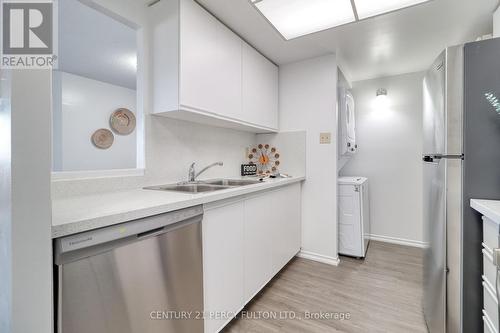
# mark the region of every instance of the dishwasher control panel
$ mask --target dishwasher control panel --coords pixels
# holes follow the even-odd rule
[[[103,228],[89,231],[57,239],[55,244],[56,255],[86,248],[137,235],[143,234],[148,231],[170,226],[176,223],[182,222],[203,214],[203,210],[202,205],[198,206],[144,218]]]

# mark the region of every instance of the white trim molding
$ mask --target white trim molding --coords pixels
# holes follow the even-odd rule
[[[341,260],[337,257],[332,257],[319,254],[307,251],[301,250],[297,255],[297,257],[314,261],[323,263],[334,266],[338,266]]]
[[[387,236],[385,236],[370,234],[372,235],[369,235],[370,240],[388,243],[401,245],[406,246],[421,248],[426,248],[428,247],[428,243],[420,241],[406,239]]]

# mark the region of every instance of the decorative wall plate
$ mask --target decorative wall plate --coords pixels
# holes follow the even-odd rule
[[[260,144],[256,147],[252,148],[248,156],[249,162],[257,165],[257,174],[273,174],[278,172],[278,168],[280,164],[279,157],[280,159],[280,155],[275,147],[272,147],[268,144]]]
[[[133,132],[136,126],[136,118],[134,114],[129,110],[125,108],[120,108],[113,112],[110,118],[110,125],[113,130],[118,134],[123,135],[127,135]]]
[[[112,132],[110,130],[106,129],[97,129],[93,134],[91,138],[92,141],[95,146],[100,149],[107,149],[111,147],[114,141],[114,136]]]

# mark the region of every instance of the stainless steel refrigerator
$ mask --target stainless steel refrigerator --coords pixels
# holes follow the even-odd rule
[[[470,198],[500,199],[500,103],[494,104],[500,100],[500,40],[493,39],[450,48],[443,52],[428,71],[424,80],[424,142],[423,146],[424,178],[424,219],[425,233],[429,246],[425,249],[424,264],[424,292],[423,307],[426,322],[430,333],[449,332],[482,332],[482,287],[481,283],[482,261],[481,251],[482,227],[480,217],[469,206]]]

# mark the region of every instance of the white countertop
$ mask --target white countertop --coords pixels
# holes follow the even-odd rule
[[[53,200],[52,207],[52,237],[56,238],[129,221],[172,211],[198,205],[265,190],[295,183],[305,180],[305,176],[279,179],[269,179],[262,183],[206,193],[190,194],[178,192],[137,189],[132,190],[71,197]]]
[[[471,199],[470,205],[474,209],[494,222],[500,225],[500,200],[487,200]]]

